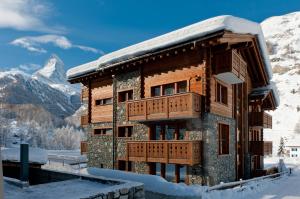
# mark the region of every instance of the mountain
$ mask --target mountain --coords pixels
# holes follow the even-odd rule
[[[273,115],[273,130],[265,130],[264,137],[265,135],[265,140],[271,140],[274,144],[273,153],[276,154],[279,143],[280,137],[286,138],[287,144],[297,141],[300,146],[300,12],[296,12],[280,16],[272,17],[264,20],[261,24],[267,44],[273,72],[273,80],[276,84],[279,91],[280,101],[280,105],[276,111],[270,113]]]
[[[45,64],[44,67],[34,73],[34,76],[50,83],[59,84],[65,84],[67,83],[66,78],[66,74],[64,69],[64,65],[63,61],[57,56],[58,55],[52,54]]]
[[[63,118],[74,114],[80,106],[80,95],[78,89],[67,82],[63,63],[59,57],[53,54],[46,63],[43,68],[39,70],[32,75],[26,73],[18,70],[13,70],[0,72],[0,101],[5,104],[34,104],[32,105],[40,106],[57,117]]]
[[[47,84],[53,88],[57,89],[71,96],[74,95],[79,95],[80,91],[79,87],[74,86],[68,83],[66,77],[66,72],[64,69],[64,64],[62,60],[56,55],[52,54],[49,59],[45,62],[44,67],[37,71],[32,75],[33,78],[38,80]]]

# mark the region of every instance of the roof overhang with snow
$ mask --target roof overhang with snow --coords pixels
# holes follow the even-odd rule
[[[224,15],[226,16],[219,16],[202,21],[171,32],[136,44],[113,52],[102,56],[98,59],[88,63],[72,68],[67,71],[67,77],[70,82],[76,82],[80,78],[82,79],[92,75],[99,73],[117,68],[116,66],[124,65],[129,62],[133,62],[160,52],[186,44],[209,39],[218,35],[224,35],[224,32],[231,33],[236,37],[246,35],[249,39],[249,34],[254,39],[248,42],[254,42],[255,48],[250,51],[245,53],[245,57],[252,59],[252,54],[255,54],[255,61],[249,59],[249,62],[252,62],[252,68],[256,72],[252,74],[252,78],[258,78],[253,80],[255,84],[259,80],[263,79],[264,84],[254,85],[255,87],[268,85],[272,76],[272,71],[265,41],[260,24],[244,19],[232,16]],[[229,38],[232,40],[236,40],[236,38]],[[275,94],[276,90],[273,91]]]
[[[113,52],[105,55],[94,61],[72,68],[67,71],[67,75],[68,79],[75,78],[88,73],[94,72],[98,70],[109,68],[114,66],[114,64],[118,63],[143,55],[160,50],[161,49],[204,37],[210,34],[224,30],[230,31],[234,33],[245,34],[251,34],[257,36],[265,67],[266,72],[269,79],[272,77],[272,72],[268,55],[267,50],[266,44],[264,38],[261,28],[259,24],[248,20],[232,16],[224,15],[226,16],[220,16],[208,19],[191,25],[171,32],[145,41],[119,50]]]

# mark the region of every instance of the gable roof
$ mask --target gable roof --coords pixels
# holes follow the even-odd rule
[[[72,68],[67,71],[67,75],[68,79],[76,78],[77,77],[94,72],[98,70],[109,68],[114,64],[120,62],[139,56],[149,53],[178,44],[179,44],[195,39],[200,38],[213,33],[223,30],[230,31],[234,33],[245,34],[251,34],[257,36],[260,48],[263,58],[265,69],[270,80],[272,77],[272,72],[265,41],[260,25],[257,23],[244,19],[228,15],[223,16],[219,16],[202,21],[168,33],[133,45],[110,53],[102,56],[98,59],[88,63]]]

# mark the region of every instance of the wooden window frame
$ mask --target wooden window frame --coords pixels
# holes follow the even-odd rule
[[[218,123],[218,155],[229,155],[230,153],[230,125],[225,123]],[[225,126],[226,126],[227,129],[228,127],[228,131],[224,132],[223,130]],[[223,133],[226,133],[226,135],[224,136]],[[224,142],[224,140],[223,137],[225,137],[226,137]]]
[[[108,129],[112,130],[114,128],[110,127],[105,127],[101,128],[94,128],[93,131],[93,136],[112,136],[112,134],[107,134],[106,131]],[[98,132],[96,135],[95,131],[96,131],[99,130],[101,131],[99,135]]]
[[[173,83],[174,87],[174,93],[172,95],[180,94],[189,92],[189,81],[187,80],[180,80],[182,81],[168,83],[159,85],[151,86],[150,89],[150,93],[151,97],[156,97],[165,96],[169,96],[164,94],[164,87],[168,85],[172,85]],[[186,92],[179,92],[178,89],[178,84],[184,82],[186,83]],[[154,96],[153,93],[153,89],[156,87],[160,87],[160,95],[158,96]]]
[[[111,97],[107,98],[97,99],[95,101],[95,106],[101,106],[112,105],[113,103],[113,98]],[[106,99],[107,101],[108,99],[112,101],[109,103],[104,103]],[[98,105],[97,101],[101,101],[100,102]]]
[[[216,84],[215,87],[215,102],[216,102],[225,106],[228,106],[229,97],[228,96],[228,86],[227,86],[219,81],[215,79]],[[223,102],[223,97],[227,97],[225,99],[225,102]],[[224,95],[223,90],[224,88],[226,92]]]
[[[120,125],[122,126],[118,126],[117,130],[118,128],[117,137],[120,138],[128,138],[132,137],[133,133],[133,128],[134,130],[133,125]],[[125,131],[125,136],[120,136],[119,132],[120,134],[120,128],[127,128],[128,130],[129,126],[131,128],[131,132],[129,133],[131,133],[129,137],[128,135],[128,131],[129,130]]]
[[[121,103],[128,101],[134,100],[133,99],[134,94],[133,89],[129,89],[127,90],[123,90],[118,92],[118,102]],[[121,99],[123,94],[125,94],[125,100]],[[129,93],[131,93],[131,99],[129,99]]]

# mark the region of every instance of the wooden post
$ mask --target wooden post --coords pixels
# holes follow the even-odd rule
[[[129,161],[129,143],[127,141],[126,146],[126,161]]]
[[[180,167],[177,163],[175,166],[175,182],[178,183],[179,183],[180,179]]]
[[[161,169],[160,173],[162,178],[166,178],[166,164],[165,163],[161,163],[160,165]]]
[[[147,150],[148,152],[147,145],[148,147],[146,140],[144,143],[144,161],[147,162]]]

